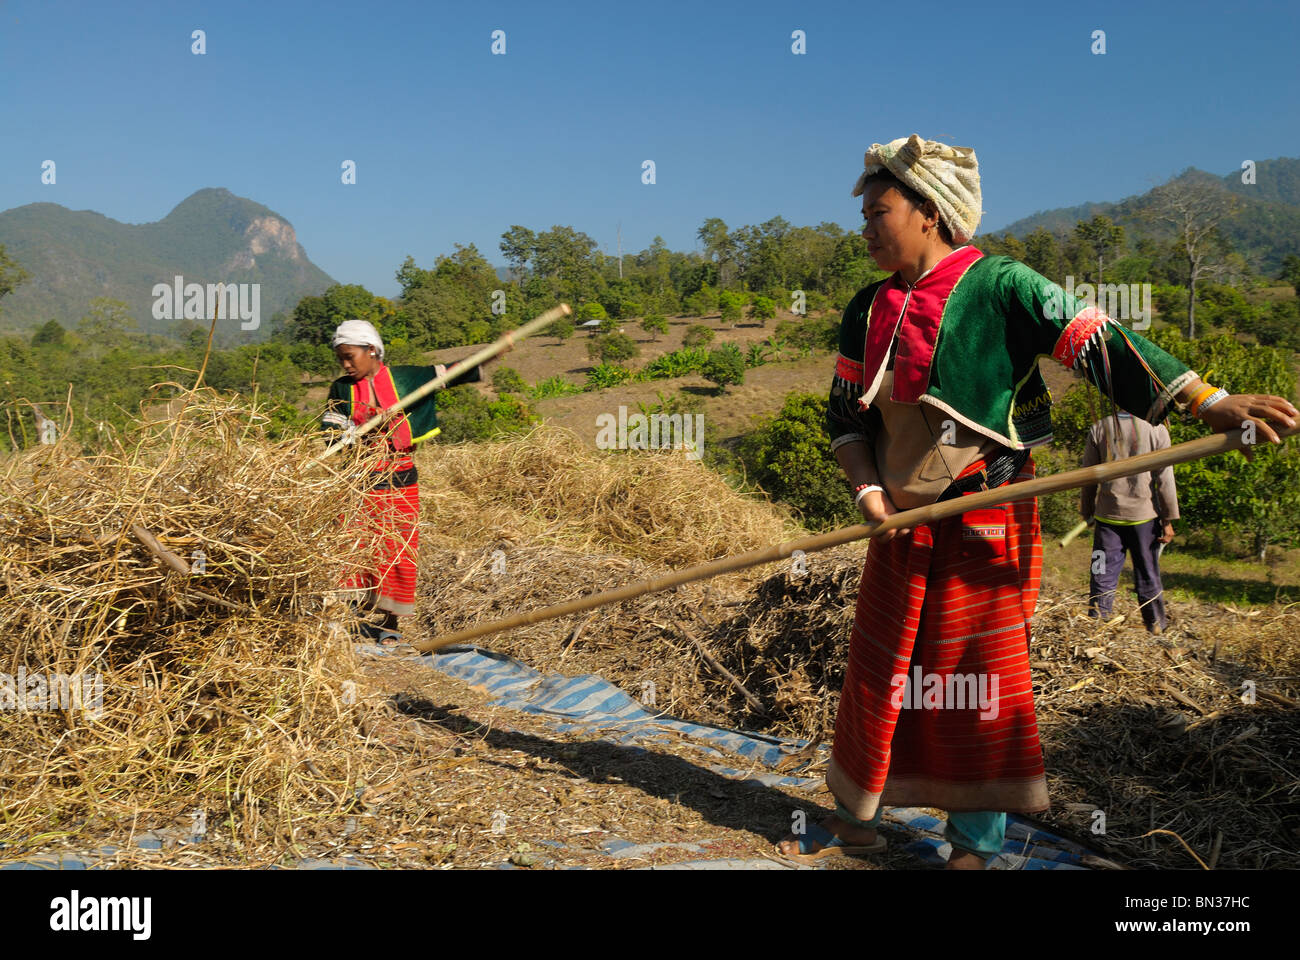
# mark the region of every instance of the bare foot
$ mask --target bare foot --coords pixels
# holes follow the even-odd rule
[[[956,870],[985,870],[986,859],[971,852],[953,847],[945,869]]]
[[[849,824],[832,814],[821,822],[822,828],[844,841],[846,845],[859,846],[866,846],[876,843],[877,831],[873,828],[864,828]],[[800,840],[791,833],[777,845],[778,851],[786,856],[800,855]],[[821,845],[808,839],[805,843],[807,848],[806,853],[814,853],[822,849]]]

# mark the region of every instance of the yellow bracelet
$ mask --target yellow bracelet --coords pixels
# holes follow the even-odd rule
[[[1216,392],[1220,388],[1206,385],[1188,402],[1188,411],[1192,416],[1196,416],[1201,403],[1212,394]]]

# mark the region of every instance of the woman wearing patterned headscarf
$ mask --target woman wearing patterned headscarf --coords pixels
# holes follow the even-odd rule
[[[861,196],[868,253],[891,276],[860,291],[844,311],[828,410],[830,443],[866,520],[1033,477],[1030,448],[1051,440],[1050,397],[1036,365],[1044,354],[1081,373],[1134,415],[1158,424],[1176,404],[1222,432],[1254,420],[1262,437],[1280,443],[1266,419],[1291,425],[1298,411],[1279,396],[1232,396],[1205,384],[1179,361],[1019,262],[969,246],[982,212],[975,151],[911,136],[869,150],[852,196]],[[978,869],[1004,845],[1006,812],[1036,812],[1049,806],[1028,667],[1030,624],[1038,593],[1041,555],[1036,501],[1028,500],[886,534],[872,541],[861,581],[827,782],[837,801],[836,813],[807,833],[781,842],[781,853],[806,858],[882,849],[876,830],[884,805],[934,807],[948,810],[949,868]]]
[[[382,624],[363,624],[362,635],[386,645],[399,642],[398,618],[415,613],[419,509],[418,474],[411,456],[414,446],[439,434],[434,397],[431,393],[365,436],[365,442],[386,444],[389,454],[376,465],[357,548],[365,559],[345,580],[343,587],[361,593],[361,606],[383,612]],[[403,397],[444,372],[445,366],[388,366],[384,363],[385,347],[376,329],[366,320],[348,320],[339,325],[333,339],[333,348],[345,375],[332,382],[323,427],[348,434],[374,416],[395,406]],[[481,380],[481,368],[477,367],[448,383],[448,387]]]

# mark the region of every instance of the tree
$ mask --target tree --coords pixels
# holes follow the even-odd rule
[[[545,333],[551,336],[555,336],[560,343],[572,337],[575,327],[573,320],[570,316],[563,316],[551,324],[546,327]]]
[[[1011,233],[1005,233],[1001,243],[1003,255],[1010,257],[1015,260],[1025,262],[1027,254],[1027,249],[1024,243]]]
[[[0,244],[0,299],[13,291],[15,287],[31,275],[8,255],[3,244]]]
[[[708,218],[696,233],[703,247],[705,258],[713,265],[718,285],[725,287],[735,276],[737,245],[733,235],[729,233],[726,223],[719,218]]]
[[[1216,258],[1223,246],[1219,233],[1219,224],[1236,210],[1238,202],[1216,181],[1203,182],[1186,175],[1152,191],[1155,216],[1174,225],[1177,243],[1183,264],[1183,274],[1188,292],[1187,304],[1188,338],[1195,338],[1196,285],[1202,280],[1214,275],[1217,270]]]
[[[1292,285],[1298,297],[1300,297],[1300,256],[1289,254],[1283,258],[1280,279]]]
[[[432,275],[430,271],[424,270],[417,266],[412,256],[408,255],[400,268],[396,271],[395,276],[401,287],[400,297],[404,299],[410,296],[418,288],[428,283]]]
[[[603,322],[609,317],[603,305],[597,302],[580,303],[576,313],[576,318],[579,323],[585,323],[592,320]],[[594,332],[597,328],[591,328]]]
[[[721,395],[729,384],[744,384],[745,367],[744,358],[736,344],[726,344],[709,352],[708,359],[704,365],[703,376],[717,386],[717,392]]]
[[[296,304],[282,335],[291,343],[330,344],[337,326],[345,320],[358,319],[370,321],[384,336],[405,333],[405,320],[396,329],[386,329],[398,315],[396,306],[385,298],[376,296],[363,286],[334,284],[319,296],[305,296]],[[420,285],[415,292],[416,298],[430,291],[428,285]]]
[[[1218,527],[1247,536],[1252,541],[1255,554],[1260,556],[1266,543],[1300,542],[1300,453],[1292,441],[1279,448],[1260,442],[1251,461],[1236,453],[1207,458],[1174,467],[1182,517],[1191,529],[1204,530]],[[1242,343],[1229,334],[1195,340],[1184,339],[1175,328],[1163,328],[1152,333],[1152,341],[1196,371],[1214,370],[1214,382],[1233,393],[1265,393],[1294,398],[1296,380],[1287,351]],[[1168,426],[1174,444],[1205,434],[1200,422],[1189,423],[1171,416]]]
[[[643,295],[640,286],[630,278],[614,280],[601,295],[601,302],[611,316],[622,319],[638,316],[642,310]]]
[[[526,383],[516,369],[506,366],[500,366],[492,374],[492,387],[498,394],[507,393],[524,394],[528,388]]]
[[[57,320],[51,319],[44,324],[35,331],[32,338],[32,345],[37,347],[42,346],[64,346],[66,330]]]
[[[588,343],[588,355],[594,359],[598,357],[603,364],[616,364],[636,357],[639,352],[639,347],[630,337],[623,333],[615,332],[597,338]]]
[[[758,428],[743,438],[738,446],[738,453],[749,475],[773,498],[788,504],[800,513],[805,524],[814,529],[832,527],[861,518],[854,510],[841,470],[830,451],[825,425],[827,400],[824,396],[792,393],[787,396],[780,411],[763,419]]]
[[[669,328],[666,318],[658,314],[649,314],[641,322],[640,326],[646,332],[651,334],[653,342],[658,342],[659,336],[668,334]]]
[[[537,239],[533,231],[520,225],[513,225],[501,236],[500,249],[511,267],[512,279],[518,280],[523,277],[527,262],[534,257]]]
[[[1044,228],[1040,226],[1025,238],[1025,255],[1024,262],[1035,271],[1047,278],[1057,282],[1062,280],[1062,256],[1059,242],[1056,237]]]
[[[720,311],[720,318],[723,322],[732,324],[741,319],[744,302],[744,297],[734,291],[724,290],[719,293],[718,300]]]
[[[703,317],[708,315],[718,308],[718,293],[705,282],[698,290],[687,297],[684,304],[687,314]]]
[[[702,324],[696,324],[688,327],[683,338],[683,345],[688,348],[708,345],[714,338],[716,333],[709,327]]]
[[[1124,240],[1124,227],[1115,224],[1107,217],[1098,215],[1088,222],[1079,221],[1076,225],[1075,233],[1078,238],[1092,248],[1096,257],[1097,267],[1096,284],[1102,283],[1104,278],[1104,263],[1112,249],[1122,248]]]
[[[91,302],[89,312],[78,322],[77,332],[90,347],[91,355],[98,357],[112,347],[124,346],[131,332],[136,329],[137,324],[126,303],[106,297],[96,297]]]
[[[753,318],[758,320],[761,325],[765,326],[767,320],[774,318],[776,314],[776,309],[774,301],[767,297],[763,296],[755,297],[752,315]]]

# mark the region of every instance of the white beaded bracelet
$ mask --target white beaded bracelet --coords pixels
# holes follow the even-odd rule
[[[883,486],[873,484],[862,487],[855,495],[854,506],[860,506],[861,499],[864,494],[877,491],[883,492]]]

